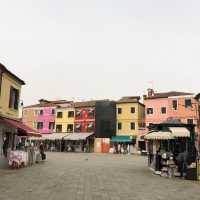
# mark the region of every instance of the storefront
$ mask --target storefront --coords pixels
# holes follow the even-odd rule
[[[36,134],[33,130],[25,125],[20,121],[12,119],[1,117],[0,118],[0,151],[1,149],[0,158],[0,166],[1,168],[8,167],[8,165],[10,161],[10,155],[13,155],[14,153],[15,152],[20,150],[18,148],[17,150],[18,145],[21,141],[21,137],[33,136],[40,137],[40,134]],[[25,149],[23,149],[23,150],[24,153]],[[20,149],[21,152],[22,150],[22,149]]]
[[[57,152],[61,152],[65,151],[65,144],[64,137],[65,137],[70,134],[68,133],[54,133],[50,134],[43,134],[41,138],[33,137],[29,138],[30,141],[34,143],[34,146],[38,146],[42,143],[43,143],[45,150],[46,151]]]
[[[197,152],[195,147],[194,132],[194,126],[186,124],[163,124],[156,124],[152,126],[148,134],[144,135],[147,142],[148,150],[148,160],[149,166],[155,173],[160,175],[164,177],[181,177],[192,180],[197,180]]]
[[[84,153],[94,152],[94,133],[72,133],[65,137],[64,136],[66,151],[69,152],[86,152]]]
[[[114,153],[119,154],[124,154],[133,153],[134,151],[134,146],[136,142],[136,137],[134,136],[123,135],[121,136],[116,136],[112,137],[111,142],[113,149]]]

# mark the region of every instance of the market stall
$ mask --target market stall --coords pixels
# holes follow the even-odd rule
[[[63,152],[65,148],[65,143],[64,138],[70,134],[68,133],[54,133],[50,134],[43,134],[42,137],[38,138],[34,137],[30,137],[29,140],[34,143],[35,146],[39,146],[41,142],[42,144],[43,142],[46,151],[50,151],[52,152],[54,151],[59,152]]]
[[[149,131],[149,133],[145,135],[145,139],[148,145],[148,160],[149,166],[155,173],[160,175],[164,177],[173,177],[178,176],[193,180],[197,180],[197,152],[195,148],[195,141],[193,136],[194,134],[194,125],[184,124],[181,123],[177,124],[172,124],[165,123],[161,124],[154,124]]]
[[[88,152],[93,152],[94,148],[94,133],[84,133],[80,132],[82,133],[72,133],[65,137],[64,136],[65,143],[65,147],[67,152],[85,152],[90,153]]]
[[[134,153],[134,146],[136,142],[136,136],[122,135],[120,136],[116,136],[112,137],[111,142],[112,146],[114,150],[114,154],[115,153],[123,154]]]

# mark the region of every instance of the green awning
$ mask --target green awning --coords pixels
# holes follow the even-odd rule
[[[130,143],[134,140],[132,139],[136,139],[136,136],[130,136],[124,135],[126,136],[116,136],[112,137],[111,142],[116,143]]]

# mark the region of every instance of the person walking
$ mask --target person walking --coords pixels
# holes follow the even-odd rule
[[[46,158],[46,156],[44,152],[44,145],[41,141],[39,148],[42,159],[43,160],[47,159]]]

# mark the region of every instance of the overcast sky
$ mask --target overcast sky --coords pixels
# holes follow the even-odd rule
[[[23,88],[22,97],[26,105],[34,103],[40,98],[55,99],[77,98],[81,99],[108,98],[116,98],[126,95],[142,95],[148,87],[153,87],[158,91],[178,90],[196,92],[200,91],[200,1],[184,0],[16,0],[1,0],[0,5],[0,62],[26,81],[27,85]]]

